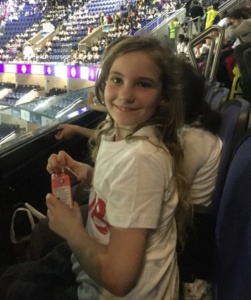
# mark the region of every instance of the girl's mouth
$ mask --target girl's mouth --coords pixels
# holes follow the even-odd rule
[[[128,112],[138,110],[135,108],[131,108],[127,107],[117,106],[115,104],[115,107],[121,111],[123,111]]]

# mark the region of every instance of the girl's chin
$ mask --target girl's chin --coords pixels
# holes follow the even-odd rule
[[[133,131],[134,129],[137,125],[134,125],[126,123],[115,123],[116,125],[115,124],[116,128],[118,128],[124,130],[126,130]]]

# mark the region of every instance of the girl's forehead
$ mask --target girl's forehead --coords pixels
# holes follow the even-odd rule
[[[119,60],[126,58],[128,58],[128,62],[130,61],[129,58],[132,59],[136,57],[140,57],[143,59],[138,60],[140,64],[142,62],[143,64],[144,59],[145,59],[152,62],[154,64],[158,65],[156,61],[156,59],[154,59],[154,57],[153,53],[150,53],[146,51],[142,50],[134,50],[136,51],[125,52],[127,53],[122,53],[116,56],[112,62],[111,65],[111,67]]]
[[[157,59],[150,53],[140,50],[142,51],[135,51],[124,53],[118,56],[112,61],[107,69],[107,76],[114,72],[118,72],[124,74],[132,74],[136,77],[138,76],[142,77],[147,76],[154,77],[158,77],[159,80],[163,73],[163,64],[159,63]]]

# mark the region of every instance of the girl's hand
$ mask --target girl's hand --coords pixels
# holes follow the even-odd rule
[[[74,235],[78,235],[81,231],[85,230],[83,224],[82,216],[81,211],[77,202],[73,202],[73,207],[71,208],[51,194],[47,194],[46,197],[47,214],[49,221],[49,225],[50,229],[59,235],[67,241],[67,240]]]
[[[63,124],[59,126],[59,131],[56,133],[55,138],[55,139],[59,140],[63,139],[67,139],[68,140],[72,138],[76,135],[78,134],[77,127],[78,127],[77,125],[67,124]]]
[[[66,173],[68,173],[71,177],[73,176],[71,172],[67,172],[68,167],[69,168],[78,176],[75,178],[78,182],[79,180],[85,188],[89,188],[91,186],[93,173],[93,168],[89,165],[73,160],[65,151],[61,151],[57,154],[53,154],[49,157],[47,165],[47,170],[50,174],[57,173],[57,174],[62,172],[62,169],[65,169]]]
[[[95,94],[92,92],[91,91],[88,95],[87,104],[87,106],[91,106],[91,107],[96,104],[94,102]]]

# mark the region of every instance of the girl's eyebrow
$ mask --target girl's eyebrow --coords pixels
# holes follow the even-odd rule
[[[122,74],[118,71],[111,71],[110,70],[109,75],[118,75],[122,76]]]
[[[138,77],[137,80],[146,80],[152,83],[157,83],[157,81],[150,77],[145,77],[141,76],[143,77]],[[112,71],[108,74],[111,75],[118,75],[123,77],[123,74],[118,71]]]

